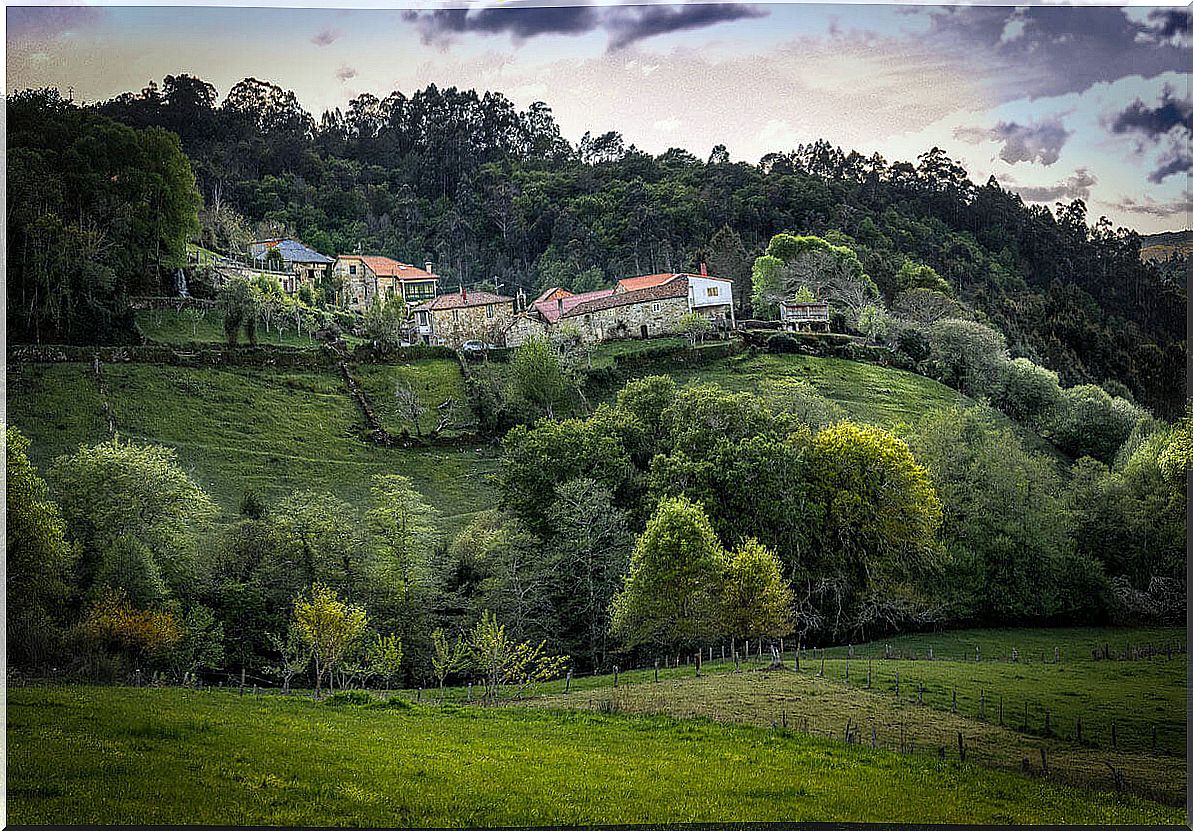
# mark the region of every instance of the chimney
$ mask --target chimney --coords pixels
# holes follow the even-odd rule
[[[432,265],[433,265],[431,261],[425,261],[425,271],[429,274],[433,274]]]
[[[564,308],[563,298],[560,297],[556,299],[557,304],[557,308],[559,316],[562,317]]]
[[[460,289],[461,299],[465,302],[467,301],[467,294],[465,288],[461,282]]]
[[[520,312],[525,310],[526,306],[526,298],[523,289],[519,287],[516,294],[516,311]]]
[[[708,277],[707,267],[705,262],[700,262],[700,270],[701,276]]]

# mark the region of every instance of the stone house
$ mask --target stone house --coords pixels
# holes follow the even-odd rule
[[[514,318],[514,298],[480,291],[462,291],[439,295],[412,308],[413,328],[412,333],[421,343],[459,347],[464,341],[477,340],[496,346],[504,345],[505,334]]]
[[[339,287],[337,300],[339,304],[358,311],[367,308],[376,296],[389,297],[400,296],[410,306],[432,299],[436,296],[439,277],[432,272],[432,262],[426,262],[423,269],[382,256],[362,255],[340,255],[335,262],[331,271]]]
[[[666,273],[623,279],[611,288],[576,295],[559,288],[549,289],[515,320],[507,334],[506,341],[511,347],[520,344],[530,334],[551,334],[570,324],[576,327],[584,341],[591,342],[629,338],[651,338],[675,333],[682,318],[691,311],[704,314],[720,329],[732,329],[735,325],[731,281],[702,274]]]
[[[303,284],[317,290],[321,278],[334,260],[310,248],[296,240],[276,238],[253,242],[249,248],[249,254],[255,268],[277,275],[284,292],[296,294]],[[278,255],[271,255],[270,251],[276,251]]]

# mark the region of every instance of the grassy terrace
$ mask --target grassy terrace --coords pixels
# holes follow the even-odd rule
[[[174,446],[183,464],[226,510],[233,511],[245,489],[254,488],[270,499],[299,488],[328,490],[360,505],[366,500],[372,474],[395,471],[411,477],[427,499],[443,513],[445,528],[460,527],[471,513],[491,507],[494,497],[486,478],[495,463],[489,454],[469,448],[399,450],[376,447],[360,439],[361,419],[337,374],[279,370],[182,368],[143,364],[105,365],[103,373],[117,431],[122,437]],[[86,364],[13,365],[9,369],[9,419],[32,439],[34,462],[44,468],[56,455],[107,437],[100,392]]]
[[[199,316],[193,316],[188,312],[180,312],[168,309],[139,310],[136,315],[137,326],[150,342],[164,344],[225,343],[222,314],[216,311],[209,311]],[[300,335],[294,324],[280,330],[275,325],[267,329],[263,323],[257,330],[258,343],[262,345],[301,347],[313,347],[317,345],[311,333],[304,329]]]
[[[708,721],[512,709],[330,706],[299,697],[237,695],[226,691],[26,687],[8,693],[8,818],[17,823],[203,823],[232,825],[349,824],[401,826],[522,825],[679,821],[820,820],[1016,823],[1180,823],[1184,812],[1135,797],[1083,790],[965,763],[852,747],[795,732]]]
[[[399,435],[404,431],[415,437],[417,430],[408,413],[402,412],[395,398],[395,389],[398,383],[410,385],[427,411],[419,420],[418,428],[425,436],[435,427],[438,416],[437,408],[447,400],[455,401],[451,424],[442,435],[449,436],[467,433],[475,430],[475,421],[467,405],[460,364],[453,358],[434,358],[401,365],[381,364],[363,364],[352,368],[352,372],[368,395],[383,425],[390,434]]]
[[[957,733],[962,733],[969,762],[1007,771],[1020,771],[1024,758],[1038,774],[1045,750],[1053,779],[1101,789],[1114,784],[1107,763],[1123,771],[1126,789],[1170,803],[1183,802],[1185,782],[1185,655],[1132,661],[1094,660],[1090,653],[1095,644],[1121,650],[1129,644],[1177,642],[1184,638],[1183,629],[1082,629],[976,630],[901,638],[856,646],[845,678],[847,648],[829,650],[823,662],[805,650],[799,673],[794,672],[794,652],[784,656],[790,671],[766,672],[756,656],[737,675],[732,661],[720,661],[718,648],[698,679],[692,665],[674,667],[674,654],[656,682],[653,668],[621,671],[615,691],[611,675],[573,677],[567,694],[564,680],[546,684],[522,706],[592,710],[609,707],[621,712],[707,718],[763,726],[778,725],[840,740],[848,726],[863,744],[935,756],[943,746],[949,759],[958,757]],[[1046,642],[1049,661],[1024,663],[1022,654]],[[449,702],[466,699],[466,688],[446,690]],[[973,643],[983,643],[983,661],[972,660]],[[1009,661],[1011,646],[1021,651],[1020,662]],[[889,642],[894,654],[908,657],[881,658]],[[1076,717],[1083,719],[1081,742],[1076,737]],[[910,658],[912,645],[922,645],[918,660]],[[935,660],[924,660],[927,646],[933,646]],[[1060,649],[1061,661],[1053,663],[1053,645]],[[1028,709],[1028,728],[1023,727],[1024,704]],[[999,724],[999,699],[1003,703],[1003,724]],[[1151,728],[1156,727],[1156,746],[1151,743]],[[423,693],[429,702],[437,693]]]

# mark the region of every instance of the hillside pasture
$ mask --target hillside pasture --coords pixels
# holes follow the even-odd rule
[[[1180,823],[1182,811],[1125,795],[1088,791],[964,763],[849,746],[794,731],[694,720],[559,711],[390,705],[358,706],[317,703],[304,696],[246,695],[220,690],[25,687],[9,691],[9,818],[16,823],[75,823],[264,825],[489,826],[782,820],[1019,823]]]
[[[102,367],[103,385],[119,437],[176,448],[182,465],[229,513],[234,512],[245,489],[255,489],[269,501],[296,489],[327,490],[357,505],[366,503],[373,474],[398,473],[409,476],[427,500],[441,511],[445,530],[461,526],[472,513],[492,507],[494,496],[487,479],[495,464],[490,454],[474,448],[393,449],[374,446],[363,439],[362,419],[337,373],[280,370],[187,368],[144,364],[121,364]],[[81,444],[108,439],[103,401],[90,364],[21,364],[9,367],[10,420],[33,440],[32,457],[40,467]]]

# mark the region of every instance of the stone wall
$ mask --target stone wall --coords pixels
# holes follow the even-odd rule
[[[436,309],[431,311],[434,331],[433,338],[434,343],[458,347],[466,340],[478,340],[497,346],[504,346],[504,333],[513,320],[513,302],[506,302],[451,309]],[[489,317],[487,311],[491,307],[494,315]]]
[[[545,336],[549,334],[548,326],[537,318],[532,318],[525,315],[520,315],[514,319],[512,325],[505,331],[505,346],[515,348],[519,346],[532,336]]]
[[[615,339],[629,338],[655,337],[675,333],[681,318],[689,311],[686,297],[679,297],[644,302],[595,311],[590,314],[565,319],[565,321],[577,324],[586,342],[596,342]]]

